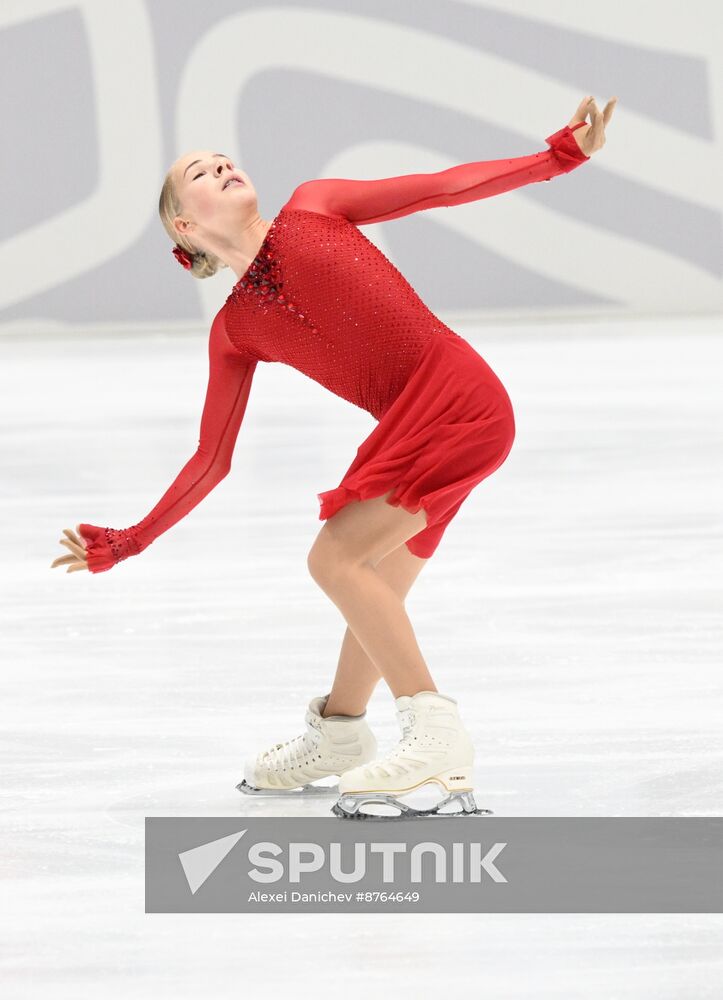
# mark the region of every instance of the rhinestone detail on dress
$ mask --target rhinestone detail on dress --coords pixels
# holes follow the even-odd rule
[[[130,556],[138,554],[141,550],[132,528],[126,529],[114,529],[106,527],[104,533],[106,542],[111,551],[116,562],[122,561]]]
[[[237,302],[244,297],[249,298],[262,308],[265,314],[268,310],[264,308],[270,303],[276,303],[280,309],[284,310],[310,329],[313,334],[318,334],[318,328],[302,310],[297,302],[290,301],[283,290],[284,286],[280,263],[274,242],[274,231],[279,219],[280,212],[271,224],[256,256],[246,271],[232,289],[226,301]]]

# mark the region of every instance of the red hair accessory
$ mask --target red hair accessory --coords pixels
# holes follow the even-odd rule
[[[190,269],[193,265],[193,257],[184,249],[177,244],[172,248],[172,252],[178,261],[186,269]]]

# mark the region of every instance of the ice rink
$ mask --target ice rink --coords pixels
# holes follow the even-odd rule
[[[235,791],[246,755],[301,733],[308,700],[329,690],[345,626],[339,612],[309,575],[305,559],[319,529],[317,493],[337,485],[374,419],[284,365],[259,364],[230,474],[204,502],[139,556],[98,575],[50,570],[63,530],[83,521],[120,528],[135,524],[153,507],[196,448],[207,373],[206,336],[197,334],[10,336],[0,339],[4,546],[3,598],[2,989],[4,997],[115,998],[327,997],[428,996],[446,990],[474,990],[493,999],[574,997],[596,1000],[696,1000],[719,996],[723,972],[723,915],[435,914],[164,915],[144,913],[144,816],[326,815],[333,800],[250,799]],[[476,744],[476,798],[498,816],[715,816],[723,814],[722,544],[723,532],[723,319],[680,316],[664,319],[488,323],[476,330],[451,323],[501,376],[516,410],[516,439],[506,463],[470,495],[406,599],[408,612],[439,690],[455,698]],[[391,695],[381,682],[368,709],[382,752],[398,739]]]

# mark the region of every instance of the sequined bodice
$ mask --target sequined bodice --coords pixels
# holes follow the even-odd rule
[[[430,339],[446,327],[427,307],[412,287],[387,257],[346,218],[285,206],[274,220],[254,261],[229,295],[225,306],[225,322],[230,342],[241,352],[260,360],[288,364],[379,419],[402,390]]]

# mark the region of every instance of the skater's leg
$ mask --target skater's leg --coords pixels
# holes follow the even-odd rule
[[[382,676],[379,670],[360,645],[351,629],[347,626],[344,636],[335,677],[323,715],[358,715],[364,712],[373,691]],[[379,574],[395,592],[403,602],[411,587],[428,560],[417,556],[410,552],[407,545],[403,543],[380,560],[376,568]]]
[[[427,526],[426,512],[422,509],[415,514],[386,503],[386,496],[348,504],[325,522],[308,556],[310,574],[339,609],[366,654],[378,668],[395,698],[420,692],[437,690],[419,647],[402,599],[378,571],[377,566],[381,559]]]

